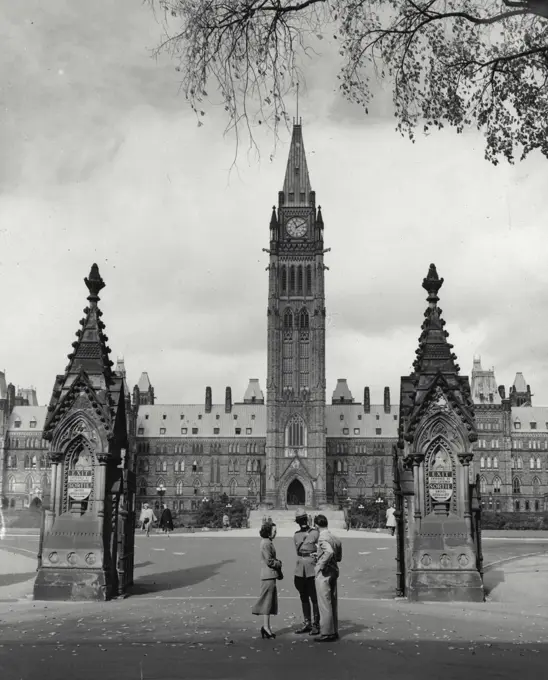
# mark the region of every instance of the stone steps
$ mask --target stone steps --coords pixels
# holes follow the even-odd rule
[[[250,528],[259,530],[263,522],[263,518],[270,517],[279,529],[297,529],[297,525],[295,521],[295,510],[271,510],[267,511],[261,510],[254,510],[250,512],[249,523]],[[326,517],[330,528],[337,529],[345,529],[344,512],[340,510],[322,510],[302,508],[309,515],[312,521],[314,516],[321,513]]]

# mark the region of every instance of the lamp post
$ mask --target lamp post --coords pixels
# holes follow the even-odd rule
[[[378,526],[376,530],[377,533],[380,532],[380,511],[381,507],[384,502],[383,498],[380,496],[378,496],[375,502],[377,506],[377,510]]]
[[[161,511],[162,500],[167,490],[164,484],[160,484],[156,489],[157,492],[160,499],[160,509]]]

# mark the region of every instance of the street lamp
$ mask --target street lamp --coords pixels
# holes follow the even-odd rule
[[[384,502],[383,498],[381,496],[377,496],[379,497],[375,500],[375,502],[377,506],[378,526],[376,530],[377,533],[380,532],[380,509],[381,507]]]
[[[167,490],[164,484],[160,484],[156,489],[157,492],[160,498],[160,505],[162,505],[162,499],[165,494]]]

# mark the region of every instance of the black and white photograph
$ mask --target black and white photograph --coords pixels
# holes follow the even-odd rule
[[[0,267],[2,327],[0,349],[0,680],[258,680],[383,680],[544,677],[548,641],[548,0],[0,0]]]

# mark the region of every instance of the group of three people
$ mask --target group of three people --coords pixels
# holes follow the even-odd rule
[[[295,520],[300,527],[294,536],[297,557],[294,578],[294,583],[301,599],[304,623],[295,633],[313,635],[318,642],[326,642],[338,639],[338,611],[337,582],[339,574],[338,564],[342,558],[342,548],[341,541],[329,531],[327,518],[323,515],[317,515],[314,520],[314,527],[310,527],[308,516],[305,512],[297,511]],[[263,638],[275,638],[270,625],[270,616],[278,614],[277,581],[283,579],[282,562],[277,559],[273,541],[276,535],[276,524],[266,522],[261,528],[261,593],[251,612],[256,615],[263,615],[264,619],[261,634]]]

